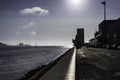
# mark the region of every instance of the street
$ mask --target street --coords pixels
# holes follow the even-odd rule
[[[80,49],[77,49],[76,67],[76,80],[120,80],[120,50],[112,50],[96,48],[88,48],[84,47]]]

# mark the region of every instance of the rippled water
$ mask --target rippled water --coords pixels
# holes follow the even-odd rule
[[[12,80],[19,79],[23,76],[24,76],[25,73],[30,70],[37,67],[38,66],[40,66],[49,62],[53,60],[57,57],[64,53],[68,48],[62,47],[52,47],[48,46],[50,47],[45,46],[47,47],[43,46],[45,47],[33,48],[20,49],[6,50],[0,51],[0,80]]]

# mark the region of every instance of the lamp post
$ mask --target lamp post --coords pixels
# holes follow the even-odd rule
[[[106,1],[104,1],[100,3],[104,5],[104,20],[106,20]]]
[[[105,28],[103,29],[105,29],[104,34],[105,39],[104,37],[105,41],[105,46],[107,42],[107,30],[106,17],[106,1],[105,0],[102,2],[100,3],[103,4],[104,8],[104,22],[105,20],[104,25]]]

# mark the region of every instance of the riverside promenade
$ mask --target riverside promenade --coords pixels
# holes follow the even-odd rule
[[[38,80],[75,80],[75,70],[76,56],[76,49],[74,48],[70,50],[66,53],[65,52],[66,55],[55,65],[47,72]]]
[[[111,50],[99,48],[91,48],[83,47],[80,49],[73,48],[67,51],[64,56],[62,56],[58,62],[54,65],[43,75],[38,79],[37,80],[120,80],[120,50]],[[27,79],[30,80],[35,80],[37,79]]]

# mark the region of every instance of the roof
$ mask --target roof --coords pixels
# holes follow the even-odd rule
[[[98,25],[101,26],[105,25],[105,22],[107,26],[108,26],[112,24],[118,20],[105,20],[103,21]]]

